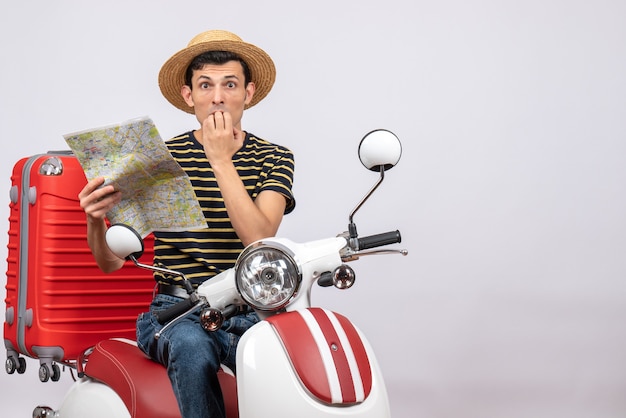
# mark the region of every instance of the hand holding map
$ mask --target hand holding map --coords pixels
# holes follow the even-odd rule
[[[207,228],[207,225],[188,176],[171,156],[151,119],[147,117],[143,117],[119,124],[64,135],[65,140],[73,151],[89,180],[101,176],[105,178],[105,184],[113,184],[122,195],[122,201],[106,214],[111,223],[123,223],[131,226],[143,237],[154,231],[175,231]]]

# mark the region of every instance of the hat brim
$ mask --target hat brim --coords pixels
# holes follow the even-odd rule
[[[193,114],[195,109],[187,105],[181,94],[181,89],[185,82],[185,73],[190,63],[196,56],[209,51],[227,51],[235,53],[245,61],[250,70],[251,80],[255,85],[255,91],[252,99],[245,108],[249,108],[255,105],[268,95],[275,81],[276,71],[273,61],[266,52],[254,45],[240,41],[222,40],[212,40],[191,45],[173,55],[162,67],[159,73],[159,86],[162,93],[169,102],[180,110]]]

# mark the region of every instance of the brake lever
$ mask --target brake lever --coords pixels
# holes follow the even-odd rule
[[[408,256],[408,249],[375,249],[373,250],[351,251],[341,255],[341,259],[344,261],[353,261],[357,260],[362,256],[376,255],[393,254],[399,254],[403,256]]]
[[[188,316],[193,313],[207,303],[204,299],[200,299],[185,312],[176,317],[166,324],[158,331],[155,333],[154,337],[157,341],[163,332],[164,332],[171,326],[176,323],[180,320]]]

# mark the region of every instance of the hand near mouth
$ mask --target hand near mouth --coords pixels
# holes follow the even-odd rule
[[[217,164],[221,162],[231,162],[234,154],[242,147],[245,136],[244,132],[233,126],[231,114],[228,111],[218,110],[209,115],[203,122],[201,132],[201,142],[204,148],[205,153],[211,165]]]

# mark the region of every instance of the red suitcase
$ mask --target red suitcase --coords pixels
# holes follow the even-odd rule
[[[78,194],[87,181],[84,173],[76,158],[68,151],[43,154],[21,159],[14,167],[11,179],[6,295],[6,313],[4,327],[4,339],[7,352],[6,371],[24,373],[27,361],[19,354],[38,359],[40,364],[39,375],[41,381],[56,380],[60,377],[60,369],[56,362],[81,368],[78,360],[86,350],[101,340],[114,337],[135,339],[135,321],[138,314],[146,310],[152,298],[154,281],[149,271],[129,266],[111,274],[105,274],[99,270],[86,242],[86,217],[79,205]],[[153,238],[151,234],[145,241],[146,249],[143,260],[151,260],[153,253]]]

